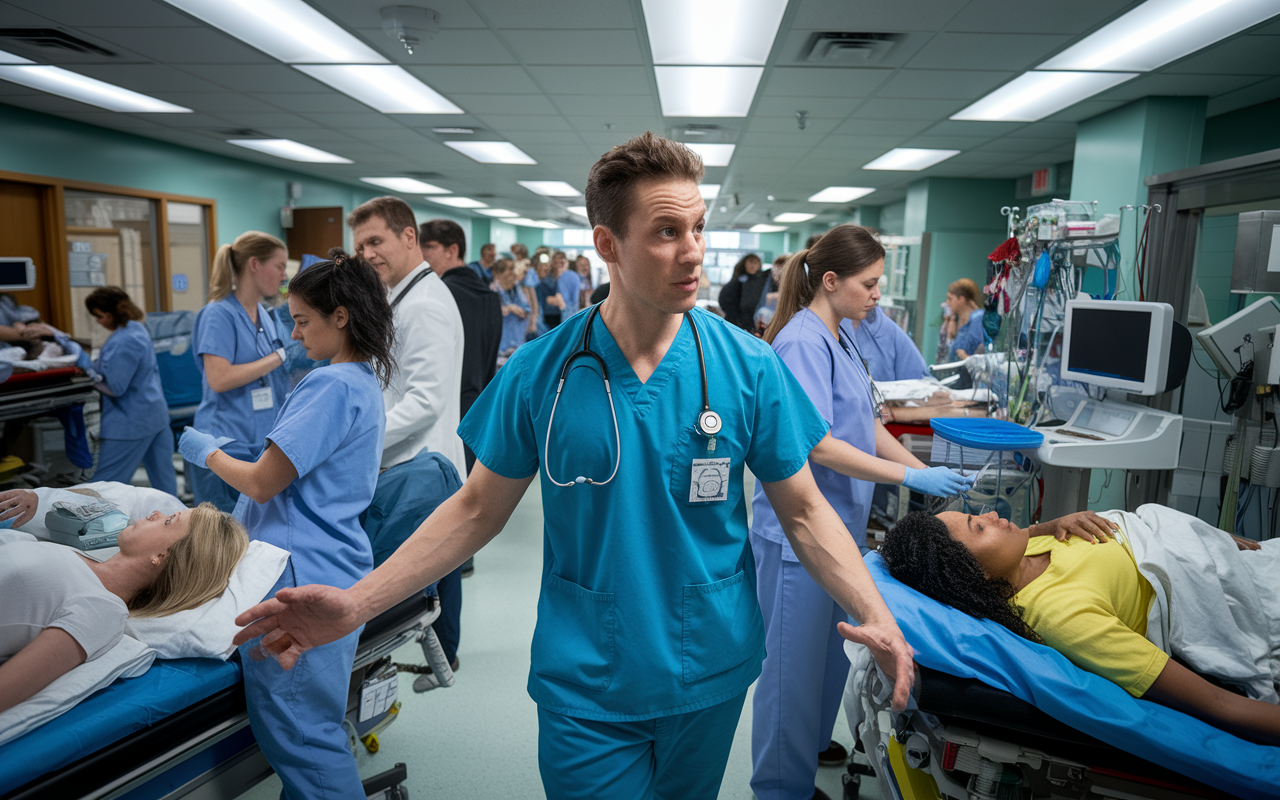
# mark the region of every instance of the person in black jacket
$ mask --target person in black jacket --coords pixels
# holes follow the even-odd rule
[[[761,270],[762,262],[756,254],[747,254],[735,265],[732,277],[723,287],[719,296],[719,305],[726,319],[744,330],[754,331],[754,312],[768,280],[769,272]]]

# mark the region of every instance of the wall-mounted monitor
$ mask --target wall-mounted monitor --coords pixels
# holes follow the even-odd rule
[[[1078,299],[1067,302],[1063,338],[1061,378],[1149,396],[1166,390],[1174,323],[1172,306],[1164,303],[1129,301]]]
[[[0,257],[0,292],[9,292],[33,289],[36,284],[35,268],[31,258],[19,257]]]

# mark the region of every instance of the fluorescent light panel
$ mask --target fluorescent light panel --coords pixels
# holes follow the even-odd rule
[[[25,58],[5,51],[0,51],[0,64],[34,64],[31,60]]]
[[[658,65],[704,64],[709,65],[742,65],[763,66],[766,62],[787,4],[786,0],[641,0],[654,61]]]
[[[779,223],[798,223],[807,221],[812,219],[817,215],[813,213],[791,212],[786,212],[773,217],[773,221]]]
[[[286,63],[337,64],[387,64],[388,60],[359,39],[301,0],[165,0],[171,5]]]
[[[437,197],[434,196],[426,198],[433,202],[455,208],[470,209],[480,209],[487,208],[487,204],[470,198],[462,197]]]
[[[547,229],[556,229],[561,226],[547,221],[537,221],[526,218],[512,218],[504,221],[517,226]]]
[[[1277,15],[1280,10],[1274,0],[1148,0],[1040,65],[1038,69],[1055,70],[1151,71]]]
[[[763,67],[656,66],[655,71],[663,114],[670,117],[744,117],[748,114],[763,71]]]
[[[753,225],[749,230],[750,233],[772,233],[781,232],[787,230],[787,226],[785,225],[762,224]]]
[[[583,218],[588,218],[588,213],[585,206],[572,206],[567,208],[568,212]]]
[[[74,72],[53,66],[16,66],[0,66],[1,79],[112,111],[142,113],[190,113],[191,109],[160,100]]]
[[[950,117],[954,120],[977,121],[1036,121],[1135,77],[1137,73],[1033,71],[1027,72]]]
[[[715,199],[718,195],[721,188],[721,184],[700,184],[699,188],[701,196],[704,200],[708,200]]]
[[[700,156],[705,167],[728,167],[736,146],[732,144],[713,144],[685,143],[685,146]]]
[[[958,150],[908,148],[894,148],[894,149],[861,167],[867,170],[918,171],[934,165],[959,154]]]
[[[389,65],[294,65],[296,69],[381,112],[389,114],[462,114],[464,111],[399,66]]]
[[[392,177],[374,178],[366,177],[360,179],[361,181],[394,191],[409,194],[451,194],[451,191],[420,180],[402,177]]]
[[[353,162],[349,159],[288,139],[233,139],[226,141],[231,144],[289,160],[314,163],[337,163],[348,164]]]
[[[523,187],[539,195],[550,197],[575,197],[582,194],[568,183],[563,181],[516,181]]]
[[[480,141],[446,141],[442,143],[480,163],[493,164],[537,164],[535,160],[510,142]]]
[[[809,197],[807,202],[822,203],[846,203],[870,194],[876,190],[874,188],[860,187],[830,186]]]
[[[501,218],[514,218],[520,216],[516,213],[505,209],[477,209],[477,213],[490,217]]]

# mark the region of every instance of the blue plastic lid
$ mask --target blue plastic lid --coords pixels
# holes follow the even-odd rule
[[[986,418],[935,418],[930,420],[930,425],[936,435],[947,441],[966,447],[996,451],[1030,450],[1039,448],[1044,439],[1043,434],[1008,421]]]

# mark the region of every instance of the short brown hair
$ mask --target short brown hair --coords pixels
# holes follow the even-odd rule
[[[980,291],[977,285],[972,279],[966,278],[962,278],[951,283],[948,288],[948,293],[968,300],[973,303],[977,304],[980,296]]]
[[[113,322],[113,328],[120,328],[132,320],[140,321],[145,319],[145,314],[131,299],[124,289],[114,286],[106,286],[94,290],[83,300],[88,311],[99,311],[110,315]]]
[[[418,242],[420,247],[429,241],[434,241],[446,249],[452,245],[457,245],[457,257],[461,259],[465,258],[466,252],[466,236],[460,225],[452,220],[442,218],[425,221],[420,227],[418,233]]]
[[[620,237],[625,236],[631,202],[635,184],[647,179],[680,179],[700,183],[704,174],[702,159],[682,144],[647,132],[607,151],[591,168],[585,191],[588,218],[592,226],[601,225]]]
[[[414,229],[416,236],[417,224],[412,209],[404,200],[393,196],[382,196],[370,200],[362,204],[349,213],[346,220],[348,227],[353,229],[364,224],[374,217],[380,217],[390,230],[398,236],[407,228]]]

